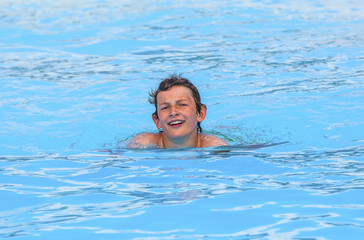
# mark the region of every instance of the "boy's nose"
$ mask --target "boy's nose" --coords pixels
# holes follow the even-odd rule
[[[179,114],[178,113],[176,107],[172,106],[171,105],[170,112],[170,116],[174,116]]]

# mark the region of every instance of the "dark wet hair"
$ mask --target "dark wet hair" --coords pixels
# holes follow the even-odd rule
[[[173,74],[167,78],[163,79],[156,90],[152,90],[149,94],[150,95],[149,99],[149,103],[154,104],[156,111],[152,114],[157,116],[158,118],[157,107],[157,95],[162,91],[166,91],[173,87],[174,86],[183,86],[191,90],[192,96],[195,102],[196,108],[197,113],[200,114],[201,113],[201,109],[204,105],[205,109],[206,107],[205,105],[201,103],[201,98],[198,90],[195,85],[193,85],[189,79],[183,78],[181,75]],[[201,133],[202,131],[201,124],[199,121],[197,124],[197,131]]]

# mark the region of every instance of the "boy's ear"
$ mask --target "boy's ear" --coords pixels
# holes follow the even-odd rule
[[[157,114],[153,113],[155,114],[152,114],[152,118],[157,128],[160,129],[161,127],[161,125]]]
[[[201,108],[200,113],[196,113],[198,114],[197,120],[199,120],[197,121],[201,123],[205,118],[207,113],[207,109],[206,105],[202,104]]]

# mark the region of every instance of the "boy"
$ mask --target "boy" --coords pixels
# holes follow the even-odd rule
[[[201,148],[228,145],[228,142],[213,135],[208,135],[202,134],[201,122],[205,119],[207,110],[206,106],[201,103],[200,95],[197,89],[188,79],[175,75],[171,75],[170,77],[163,80],[160,84],[157,90],[150,93],[149,102],[155,105],[156,110],[152,115],[153,120],[157,128],[162,130],[158,133],[143,133],[134,137],[127,146],[129,148],[142,148],[155,146],[161,148],[171,148],[192,147]]]

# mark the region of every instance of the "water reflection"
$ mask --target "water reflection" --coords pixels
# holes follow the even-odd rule
[[[237,146],[185,151],[146,150],[142,151],[126,150],[110,156],[101,153],[64,156],[56,155],[21,157],[10,156],[1,158],[1,171],[3,176],[8,176],[0,186],[1,191],[10,192],[16,196],[24,195],[37,198],[54,199],[52,203],[29,206],[1,213],[3,221],[2,236],[7,237],[31,234],[36,231],[61,229],[63,223],[72,224],[96,219],[133,218],[146,214],[149,208],[159,206],[169,206],[185,204],[203,199],[252,191],[294,190],[305,191],[324,196],[363,189],[363,163],[349,158],[363,156],[363,145],[346,149],[270,153],[266,151],[280,145],[261,148],[254,146],[245,148]],[[309,229],[297,229],[292,232],[284,232],[293,236],[301,232],[319,230],[339,223],[319,219],[338,217],[336,213],[330,213],[322,215],[277,215],[281,220],[269,225],[228,234],[207,234],[203,237],[263,237],[277,238],[282,235],[274,230],[276,226],[284,225],[290,222],[310,220],[323,223]],[[212,212],[236,212],[262,208],[280,203],[274,202],[267,202],[258,205],[236,206],[231,208],[211,209]],[[362,205],[349,204],[343,205],[311,205],[307,204],[296,208],[339,209],[362,209]],[[123,233],[131,230],[94,229],[90,227],[86,229],[101,233]],[[89,199],[87,204],[66,203],[68,199],[74,201],[86,195]],[[168,235],[185,230],[172,230],[162,233]],[[259,171],[251,170],[251,164],[260,169]],[[191,234],[191,238],[199,238],[203,236]],[[361,229],[361,224],[350,224]],[[24,219],[19,218],[24,214],[29,216]],[[26,182],[22,181],[25,177],[30,180]],[[141,229],[139,233],[147,234]]]
[[[95,238],[136,239],[303,239],[305,235],[313,239],[324,239],[322,232],[341,237],[363,229],[361,195],[364,184],[362,122],[363,71],[362,30],[363,1],[309,1],[193,1],[181,2],[159,1],[85,1],[48,1],[2,0],[0,4],[0,49],[0,69],[2,76],[0,110],[0,163],[2,208],[0,212],[0,237],[51,238],[59,233],[64,238],[93,233]],[[137,132],[154,129],[154,123],[145,121],[153,111],[146,106],[147,93],[163,76],[176,71],[186,73],[200,88],[209,110],[206,132],[218,135],[230,141],[233,146],[206,149],[158,150],[129,150],[118,144]],[[104,147],[103,151],[89,151]]]

